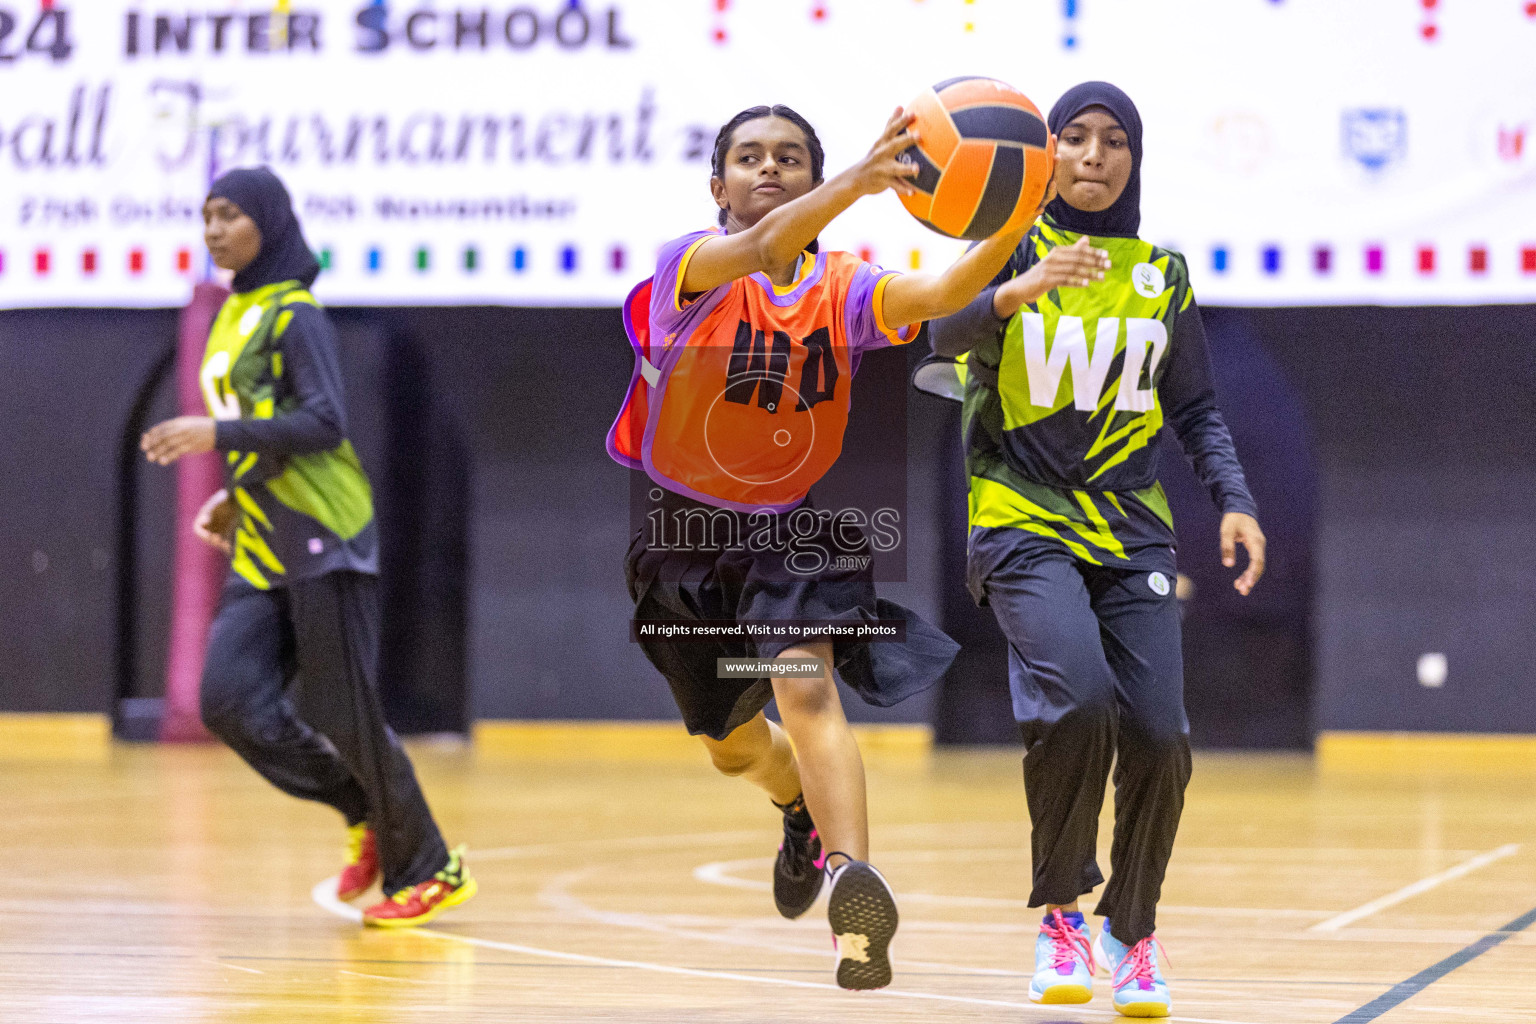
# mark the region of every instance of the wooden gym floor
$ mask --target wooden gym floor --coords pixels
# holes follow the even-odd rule
[[[718,777],[678,727],[489,727],[473,749],[414,744],[412,752],[449,842],[467,842],[481,895],[418,933],[368,933],[317,885],[337,870],[343,830],[332,812],[281,797],[222,748],[113,745],[91,722],[0,724],[0,1022],[310,1022],[355,1021],[680,1022],[1111,1021],[1106,983],[1085,1008],[1033,1006],[1025,994],[1037,913],[1027,909],[1028,845],[1017,752],[931,753],[913,732],[865,733],[876,860],[892,881],[902,908],[895,985],[878,995],[836,991],[823,907],[794,923],[776,917],[767,888],[777,820],[766,800],[739,781]],[[1236,1024],[1536,1021],[1536,821],[1532,741],[1336,740],[1312,756],[1200,754],[1158,928],[1170,956],[1176,1020]]]

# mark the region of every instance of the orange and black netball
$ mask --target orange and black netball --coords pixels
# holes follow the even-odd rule
[[[923,224],[949,237],[978,240],[1015,227],[1032,218],[1046,190],[1054,164],[1054,145],[1044,119],[1031,100],[1004,82],[984,77],[961,77],[942,82],[918,96],[907,108],[917,116],[913,126],[921,141],[903,152],[902,158],[918,165],[915,194],[901,197],[902,204]]]

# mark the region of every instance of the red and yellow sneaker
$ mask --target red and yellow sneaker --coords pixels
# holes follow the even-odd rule
[[[449,864],[429,880],[399,891],[363,912],[363,922],[366,926],[388,928],[416,927],[428,923],[444,910],[463,904],[476,894],[478,887],[462,862],[463,846],[451,850]]]
[[[365,893],[379,876],[379,864],[374,833],[364,822],[348,827],[347,849],[345,866],[338,879],[337,897],[343,901],[350,901]]]

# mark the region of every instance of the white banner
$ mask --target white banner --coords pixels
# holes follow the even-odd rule
[[[1506,0],[834,0],[515,0],[487,5],[443,0],[206,0],[201,6],[136,0],[0,0],[0,306],[178,306],[207,267],[199,208],[213,173],[266,162],[284,178],[325,268],[316,292],[327,303],[615,304],[648,271],[657,243],[712,221],[707,155],[717,126],[743,106],[787,102],[818,126],[832,174],[862,155],[892,109],[932,83],[965,73],[1002,77],[1047,109],[1063,89],[1088,78],[1112,80],[1138,101],[1145,123],[1143,236],[1187,253],[1197,295],[1208,304],[1536,302],[1536,5]],[[895,269],[942,267],[960,246],[920,227],[889,194],[863,200],[825,231],[824,244],[860,251]]]

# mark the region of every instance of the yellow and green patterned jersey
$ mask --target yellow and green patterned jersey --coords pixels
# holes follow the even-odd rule
[[[1182,256],[1136,238],[1094,237],[1091,244],[1108,252],[1111,264],[1103,280],[1085,287],[1054,289],[1001,324],[991,313],[992,288],[976,300],[991,321],[968,317],[975,330],[967,361],[964,411],[971,528],[1012,527],[1057,541],[1086,562],[1136,567],[1140,552],[1173,544],[1173,520],[1157,477],[1158,435],[1167,420],[1223,511],[1255,511],[1228,433],[1216,404],[1204,334]],[[1079,236],[1041,217],[993,285],[1025,272],[1057,245],[1071,245]],[[964,329],[966,314],[959,314],[951,331]]]
[[[340,569],[377,572],[377,543],[370,484],[345,433],[344,408],[334,329],[312,296],[294,280],[232,294],[220,309],[211,330],[199,377],[204,399],[216,423],[216,447],[224,457],[227,490],[241,513],[233,545],[232,568],[255,587],[266,589]]]

